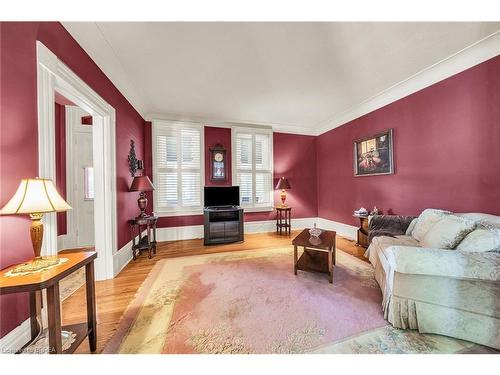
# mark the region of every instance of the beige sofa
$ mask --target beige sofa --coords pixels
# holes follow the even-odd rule
[[[373,238],[366,254],[375,269],[375,277],[381,288],[383,295],[383,309],[385,318],[395,327],[406,329],[415,329],[423,333],[434,333],[466,340],[500,349],[500,217],[486,214],[453,214],[447,211],[427,209],[412,222],[405,235],[393,237],[383,236]]]

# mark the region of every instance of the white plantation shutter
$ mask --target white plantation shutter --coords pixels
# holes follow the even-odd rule
[[[160,213],[169,214],[201,211],[202,205],[203,141],[203,127],[196,124],[174,123],[155,121],[153,125],[153,166],[154,170],[153,177],[155,185],[155,210]]]
[[[273,168],[272,157],[272,131],[267,129],[237,128],[233,128],[233,184],[240,186],[240,203],[243,207],[260,209],[259,208],[267,209],[272,207],[273,203],[272,196],[273,189],[272,182]]]

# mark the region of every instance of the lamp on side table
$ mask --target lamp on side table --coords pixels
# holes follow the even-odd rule
[[[147,216],[145,211],[147,207],[148,201],[146,197],[145,192],[154,190],[154,186],[148,176],[135,176],[130,187],[130,191],[138,191],[140,192],[138,200],[138,205],[141,212],[138,218],[143,218]]]
[[[65,211],[71,209],[67,202],[59,195],[51,179],[36,178],[34,179],[22,179],[14,195],[0,211],[1,215],[14,214],[29,214],[32,221],[30,229],[31,238],[35,257],[31,262],[19,266],[12,272],[30,272],[42,269],[58,264],[57,256],[45,257],[41,257],[41,249],[43,238],[44,227],[41,220],[44,213]]]

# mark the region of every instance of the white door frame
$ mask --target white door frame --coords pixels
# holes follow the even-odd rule
[[[65,105],[65,130],[66,170],[66,200],[74,209],[67,212],[67,231],[66,235],[59,236],[59,240],[62,236],[65,239],[60,242],[66,248],[70,247],[71,248],[78,247],[77,240],[77,230],[76,225],[77,221],[75,211],[74,202],[77,202],[76,190],[77,176],[75,173],[74,162],[75,158],[74,149],[74,140],[79,134],[88,133],[93,134],[93,130],[91,125],[81,125],[81,118],[85,112],[78,107],[69,105]]]
[[[96,278],[100,280],[113,278],[113,255],[117,252],[116,183],[115,120],[115,110],[91,88],[74,73],[51,52],[45,45],[38,41],[36,42],[37,56],[38,125],[38,140],[39,176],[56,180],[55,156],[55,101],[54,96],[55,90],[93,116],[93,149],[95,194],[94,205],[95,247],[98,254],[96,262]],[[42,255],[57,255],[57,219],[55,213],[44,215],[45,232],[42,247]]]

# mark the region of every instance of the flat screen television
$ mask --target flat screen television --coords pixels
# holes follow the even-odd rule
[[[239,186],[228,186],[226,187],[204,187],[204,207],[225,206],[240,206]]]

